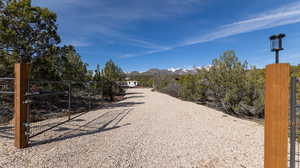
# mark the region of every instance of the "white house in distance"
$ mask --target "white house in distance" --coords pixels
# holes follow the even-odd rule
[[[138,86],[138,81],[125,81],[127,82],[127,86],[133,88]]]
[[[122,81],[118,83],[123,87],[125,87],[134,88],[138,86],[138,81],[133,81],[127,80],[129,81]]]

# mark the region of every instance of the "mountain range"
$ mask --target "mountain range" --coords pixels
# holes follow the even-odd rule
[[[178,68],[162,69],[152,68],[147,71],[143,72],[133,71],[126,74],[129,76],[134,76],[143,75],[147,76],[164,75],[181,75],[192,74],[196,74],[198,69],[201,69],[199,68],[188,69]]]

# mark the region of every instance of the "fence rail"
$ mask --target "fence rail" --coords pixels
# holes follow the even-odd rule
[[[5,80],[3,81],[8,80],[15,80],[15,78],[5,77],[0,77],[0,81]]]
[[[122,88],[115,82],[103,78],[102,80],[98,81],[58,81],[36,80],[29,80],[21,85],[26,86],[23,93],[22,91],[17,93],[25,98],[20,102],[21,108],[25,107],[26,109],[24,114],[18,112],[18,117],[16,123],[22,123],[20,127],[18,125],[18,130],[22,132],[24,128],[25,144],[21,141],[17,140],[18,144],[16,147],[21,148],[26,147],[27,142],[32,140],[37,137],[44,134],[53,129],[86,112],[103,107],[103,102],[107,100],[111,100],[111,97],[122,94]],[[16,78],[2,77],[0,80],[0,124],[8,124],[13,118],[15,116],[14,111],[15,105],[14,107],[16,92]],[[23,114],[25,118],[18,118]],[[18,72],[22,72],[21,68]]]

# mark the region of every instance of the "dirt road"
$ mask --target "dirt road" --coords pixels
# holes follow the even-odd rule
[[[159,93],[150,91],[150,89],[129,89],[125,100],[106,107],[106,108],[84,114],[66,123],[43,135],[33,139],[32,147],[22,150],[15,149],[12,145],[12,139],[8,137],[3,137],[3,133],[4,127],[0,127],[0,167],[6,168],[9,167],[61,167],[135,167],[158,168],[167,167],[172,168],[176,167],[223,168],[259,168],[263,167],[263,127],[257,123],[236,118],[226,115],[223,113],[207,107],[184,101]],[[54,120],[46,122],[56,122]]]

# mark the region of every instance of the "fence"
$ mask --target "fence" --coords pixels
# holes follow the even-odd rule
[[[10,121],[12,120],[13,116],[14,96],[14,78],[0,78],[0,125],[2,124],[6,124]]]
[[[89,111],[97,108],[101,108],[104,100],[109,95],[105,95],[104,89],[103,85],[104,83],[92,81],[83,82],[65,81],[29,81],[29,91],[26,95],[26,101],[29,105],[29,110],[27,121],[29,122],[27,132],[30,138],[37,136],[57,126],[66,121],[71,119],[71,115],[75,114]],[[58,118],[55,123],[49,124],[43,120]],[[119,88],[115,83],[112,87]],[[116,93],[116,90],[111,91]]]
[[[289,167],[292,168],[300,168],[300,94],[299,96],[300,93],[297,93],[297,87],[299,90],[300,86],[300,79],[295,78],[297,77],[292,77],[291,80],[291,86],[290,113],[290,153],[290,159]]]
[[[102,107],[104,100],[109,99],[110,96],[121,94],[121,89],[116,83],[112,82],[107,86],[107,81],[101,80],[103,81],[88,81],[84,82],[68,81],[29,81],[28,90],[26,94],[25,93],[26,98],[25,102],[28,104],[29,108],[28,110],[27,121],[28,122],[25,134],[29,137],[29,141],[33,138],[46,132],[62,124],[71,119],[71,115],[75,114],[87,112]],[[105,92],[106,87],[111,87],[112,90],[108,93]],[[45,120],[51,119],[56,118],[54,122],[45,122]]]
[[[123,90],[117,83],[104,78],[98,81],[56,81],[34,80],[29,80],[29,64],[16,64],[15,69],[15,78],[0,78],[0,124],[7,124],[11,121],[15,124],[14,127],[10,127],[9,133],[15,130],[15,146],[19,148],[25,148],[33,138],[43,134],[70,120],[74,114],[79,114],[102,107],[105,100],[113,100],[115,96],[123,94]],[[50,119],[55,119],[55,122],[51,122]]]

